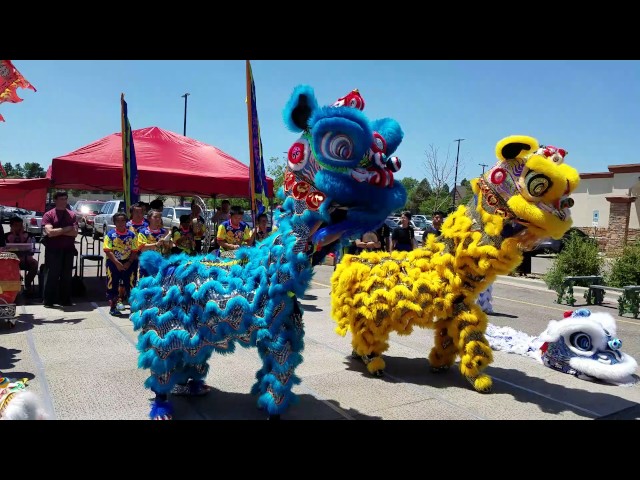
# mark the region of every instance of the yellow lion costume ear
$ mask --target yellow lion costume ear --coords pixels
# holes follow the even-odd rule
[[[511,160],[516,160],[524,161],[524,157],[537,151],[539,147],[538,141],[533,137],[521,135],[511,135],[513,136],[506,137],[499,141],[496,146],[496,155],[498,159],[502,161]]]

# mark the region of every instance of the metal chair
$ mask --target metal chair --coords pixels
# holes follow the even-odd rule
[[[84,271],[86,267],[85,262],[96,262],[97,274],[98,278],[103,278],[103,270],[104,258],[101,252],[100,247],[101,240],[98,240],[86,235],[81,236],[79,262],[80,278],[84,279]]]

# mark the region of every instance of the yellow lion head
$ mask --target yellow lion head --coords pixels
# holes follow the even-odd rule
[[[526,229],[526,235],[540,239],[550,237],[560,239],[572,225],[570,211],[573,201],[569,196],[579,184],[579,175],[577,170],[563,163],[567,151],[549,146],[541,146],[536,139],[528,136],[514,135],[500,140],[496,146],[497,164],[473,183],[474,192],[478,197],[478,204],[488,213],[505,217],[504,226],[501,233],[505,236],[505,227],[510,224],[518,226],[510,229],[514,232]]]

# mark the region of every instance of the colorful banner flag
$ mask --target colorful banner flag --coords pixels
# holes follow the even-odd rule
[[[0,60],[0,103],[8,102],[11,103],[18,103],[24,100],[17,95],[16,88],[27,88],[36,91],[35,87],[28,82],[16,68],[15,68],[10,60]],[[5,121],[1,114],[0,116],[0,121]]]
[[[258,215],[264,212],[267,201],[267,181],[262,150],[262,145],[257,110],[255,86],[251,68],[250,61],[246,60],[247,103],[249,135],[250,157],[250,190],[251,208],[254,215]]]
[[[132,130],[129,122],[127,110],[127,104],[124,99],[124,94],[121,94],[122,120],[122,141],[123,163],[123,188],[125,204],[125,213],[128,213],[131,205],[139,201],[140,193],[140,187]]]

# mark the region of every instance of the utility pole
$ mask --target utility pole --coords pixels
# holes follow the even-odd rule
[[[459,156],[460,146],[460,142],[466,139],[456,139],[455,142],[458,142],[457,152],[456,159],[455,169],[454,184],[452,192],[452,200],[453,208],[455,208],[456,202],[457,181],[458,169]]]
[[[490,165],[485,164],[482,164],[482,163],[478,165],[482,167],[482,174],[483,176],[485,172],[485,168],[489,166]]]
[[[184,112],[184,122],[183,135],[186,136],[187,115],[187,97],[191,94],[189,93],[186,93],[180,97],[182,97],[185,99]]]
[[[189,93],[185,93],[185,94],[181,96],[185,99],[184,110],[184,117],[183,136],[187,137],[186,136],[187,116],[187,97],[191,94]],[[180,206],[184,206],[184,197],[180,195]]]

